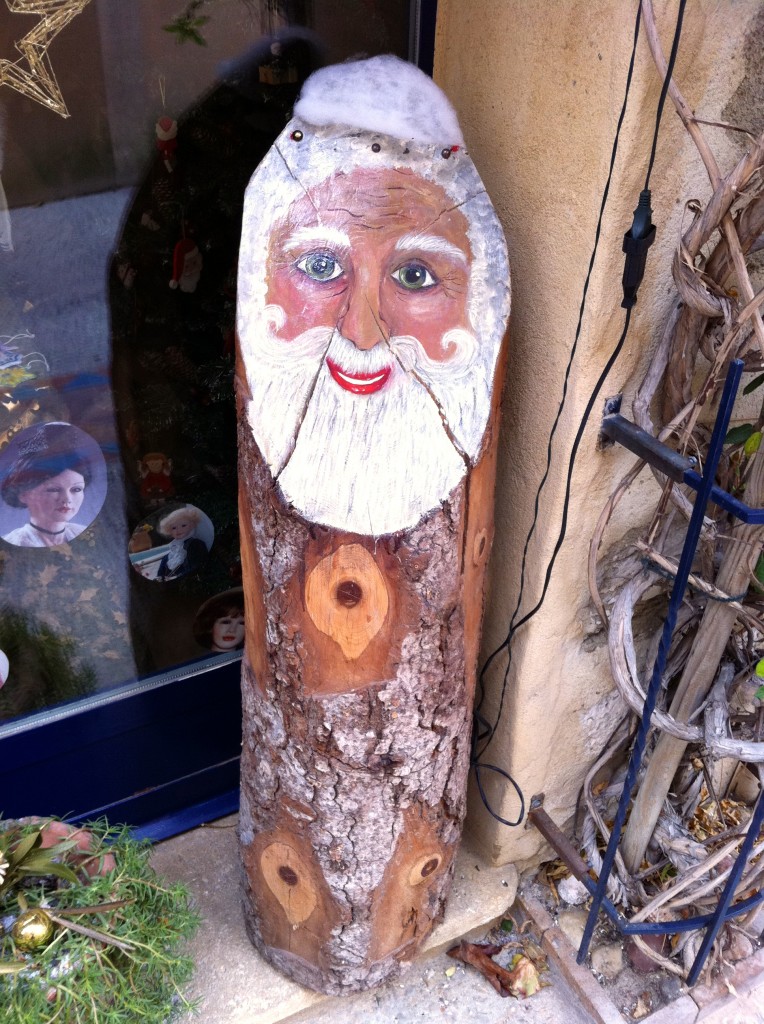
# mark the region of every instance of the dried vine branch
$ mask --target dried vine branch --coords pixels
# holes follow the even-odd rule
[[[736,758],[745,764],[764,764],[764,703],[753,699],[754,667],[764,654],[764,599],[758,576],[764,573],[764,528],[735,524],[726,513],[710,505],[705,522],[698,557],[663,681],[663,695],[652,719],[659,735],[647,762],[616,865],[618,895],[636,909],[637,921],[671,912],[700,912],[718,893],[743,836],[750,811],[742,802],[730,800],[724,786],[716,792],[721,770],[713,766],[722,758]],[[724,174],[700,125],[726,126],[696,117],[673,79],[668,94],[706,169],[712,190],[703,207],[695,201],[686,204],[692,218],[680,237],[671,266],[677,294],[632,408],[637,425],[703,461],[709,434],[701,415],[717,398],[731,358],[744,358],[747,371],[764,370],[764,289],[754,287],[749,262],[762,245],[764,226],[764,137],[748,134],[748,147],[732,169]],[[686,490],[655,473],[663,490],[644,535],[624,552],[619,592],[604,595],[598,579],[599,553],[611,515],[645,466],[638,461],[615,487],[598,521],[590,546],[589,585],[592,601],[605,626],[613,678],[628,707],[640,715],[656,642],[635,638],[634,619],[656,595],[665,594],[676,569],[676,553],[692,503]],[[720,468],[720,486],[744,494],[747,504],[764,507],[764,447],[759,457],[764,407],[758,421],[750,426],[751,441],[728,444]],[[621,787],[610,784],[596,793],[591,781],[614,752],[611,748],[589,775],[584,790],[587,812],[583,830],[588,855],[608,836],[606,823]],[[642,9],[649,46],[660,75],[666,70],[651,0],[643,0]],[[675,958],[687,964],[697,944],[692,936],[676,942]],[[754,864],[744,878],[749,892],[764,870]]]

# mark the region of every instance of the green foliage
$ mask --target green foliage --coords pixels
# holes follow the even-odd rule
[[[747,456],[750,456],[759,451],[762,439],[762,435],[761,431],[755,431],[745,440],[744,451]]]
[[[205,0],[191,0],[183,13],[175,17],[171,22],[163,26],[164,31],[174,35],[178,44],[192,42],[199,46],[206,46],[207,42],[200,31],[211,19],[207,16],[197,15],[197,11],[203,6]]]
[[[748,383],[743,390],[743,394],[750,394],[764,383],[764,374],[761,374]]]
[[[764,678],[764,659],[760,659],[757,663],[755,667],[755,672],[756,676],[760,678]]]
[[[51,705],[91,694],[96,691],[96,675],[91,665],[78,663],[76,655],[77,645],[72,636],[58,632],[32,614],[4,605],[0,609],[0,648],[8,655],[13,679],[0,690],[0,720],[35,711]]]
[[[730,429],[725,438],[724,443],[730,445],[744,444],[754,432],[754,425],[750,423],[746,423],[737,426]]]
[[[0,890],[0,946],[0,1006],[3,1010],[2,1020],[19,1024],[115,1024],[138,1021],[144,1024],[166,1024],[193,1007],[181,992],[193,972],[193,961],[181,951],[184,943],[198,925],[198,915],[189,907],[189,894],[183,886],[167,884],[155,876],[148,863],[150,846],[132,839],[128,830],[101,821],[87,825],[96,861],[105,873],[89,877],[83,869],[82,844],[67,836],[48,850],[40,851],[41,823],[21,827],[18,823],[0,822],[0,860],[34,866],[36,856],[39,873],[11,881],[11,867]],[[54,937],[46,947],[25,954],[15,945],[11,931],[14,919],[27,907],[43,907],[57,922]],[[76,881],[58,879],[48,870],[51,855],[76,872]],[[115,867],[102,858],[113,855]]]
[[[0,893],[8,892],[26,878],[52,875],[75,884],[79,881],[74,871],[59,860],[65,853],[76,848],[74,841],[63,842],[45,850],[41,849],[42,839],[42,832],[39,828],[34,831],[22,835],[13,843],[9,842],[7,836],[3,837],[5,842],[0,845],[0,862],[3,866],[3,876],[0,882]]]

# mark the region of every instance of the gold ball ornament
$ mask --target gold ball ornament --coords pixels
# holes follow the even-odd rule
[[[49,915],[43,910],[39,908],[33,908],[21,913],[12,927],[11,934],[17,948],[23,952],[31,952],[46,946],[53,936],[54,924]]]

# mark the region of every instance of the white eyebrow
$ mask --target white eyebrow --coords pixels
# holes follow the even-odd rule
[[[295,248],[314,243],[323,243],[329,247],[350,248],[350,239],[346,231],[327,225],[316,225],[299,228],[290,235],[285,244],[285,248]]]
[[[416,233],[408,233],[397,240],[395,250],[412,250],[416,249],[425,252],[448,257],[466,265],[468,261],[467,253],[441,236]]]

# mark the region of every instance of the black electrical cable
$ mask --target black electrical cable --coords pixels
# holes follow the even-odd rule
[[[516,621],[523,597],[528,547],[536,528],[541,495],[551,468],[552,444],[566,400],[568,382],[580,334],[591,274],[598,247],[603,217],[613,173],[620,132],[625,114],[634,66],[641,16],[641,2],[637,12],[631,57],[623,102],[615,134],[608,176],[602,198],[593,247],[583,291],[574,341],[565,371],[562,398],[549,436],[546,468],[536,494],[532,523],[525,542],[522,560],[519,593],[506,638],[489,656],[481,669],[479,680],[481,694],[475,714],[472,763],[481,798],[490,814],[503,824],[513,827],[520,824],[524,817],[525,807],[523,794],[516,780],[507,772],[493,765],[482,764],[481,760],[492,742],[503,711],[511,663],[511,642],[516,632],[536,614],[544,602],[558,554],[565,540],[573,471],[579,447],[592,410],[606,379],[622,350],[630,324],[631,310],[636,301],[636,293],[644,271],[646,252],[655,237],[655,229],[651,222],[649,181],[655,159],[660,123],[678,49],[686,0],[680,1],[671,53],[657,108],[653,140],[644,189],[635,213],[632,227],[624,239],[624,251],[627,255],[624,277],[624,299],[622,305],[626,310],[622,333],[589,398],[574,439],[569,458],[560,531],[546,570],[541,595],[532,609]],[[480,777],[482,768],[498,773],[510,781],[520,800],[520,811],[516,821],[508,821],[493,811],[485,795]],[[484,694],[483,682],[487,671],[498,655],[507,650],[507,660],[495,725],[490,725],[480,712]],[[478,752],[477,747],[483,740],[484,744]]]
[[[479,673],[479,683],[481,694],[478,704],[478,713],[483,699],[482,688],[486,673],[494,661],[509,645],[517,627],[515,621],[522,603],[529,546],[536,529],[540,507],[540,499],[551,469],[553,443],[566,400],[570,375],[580,336],[590,282],[601,233],[603,219],[617,156],[620,134],[625,116],[635,63],[641,19],[641,4],[639,4],[634,28],[633,41],[623,100],[617,123],[610,159],[608,174],[602,195],[592,250],[584,283],[577,324],[573,343],[564,374],[562,395],[548,439],[545,470],[536,492],[531,526],[526,537],[521,564],[519,592],[506,638],[487,658]],[[490,727],[476,711],[477,723],[488,728],[488,742],[477,755],[476,761],[483,755],[495,731],[496,726]],[[497,723],[500,719],[503,707],[504,693],[503,688]],[[476,738],[478,742],[485,738],[485,734],[476,729]],[[505,676],[505,687],[509,668]]]
[[[656,112],[656,120],[651,151],[643,190],[649,190],[649,183],[656,155],[659,130],[666,98],[669,90],[681,35],[686,0],[680,0],[672,46],[665,76],[662,86]]]

